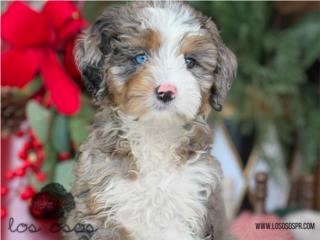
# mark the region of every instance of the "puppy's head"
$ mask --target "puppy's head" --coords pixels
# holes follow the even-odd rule
[[[136,3],[106,10],[78,42],[76,50],[77,63],[88,88],[101,104],[110,103],[128,115],[143,119],[178,119],[189,120],[200,114],[206,116],[210,110],[210,104],[216,111],[221,111],[224,100],[229,89],[236,70],[236,60],[234,55],[223,43],[213,22],[188,6],[178,2],[156,2],[152,3]]]

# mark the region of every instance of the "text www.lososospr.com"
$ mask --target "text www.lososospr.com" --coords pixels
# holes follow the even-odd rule
[[[266,223],[255,223],[255,226],[257,230],[268,230],[287,229],[292,229],[311,230],[315,229],[315,223],[313,222],[305,222],[301,223],[297,222],[290,222],[276,223],[272,222],[268,223],[264,222]]]

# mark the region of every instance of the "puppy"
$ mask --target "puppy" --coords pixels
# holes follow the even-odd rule
[[[76,49],[77,62],[87,87],[92,94],[98,107],[90,135],[80,149],[81,154],[75,166],[75,180],[72,190],[77,207],[68,215],[67,223],[72,226],[78,223],[92,226],[94,231],[67,234],[64,239],[145,240],[219,240],[225,238],[225,212],[222,197],[222,173],[219,163],[209,154],[213,135],[206,121],[211,105],[215,110],[220,111],[236,70],[236,60],[234,55],[222,42],[215,24],[208,18],[203,16],[187,5],[180,2],[136,2],[116,8],[108,8],[78,42]]]

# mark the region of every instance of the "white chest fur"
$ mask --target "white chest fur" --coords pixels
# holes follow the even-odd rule
[[[131,180],[119,177],[111,179],[103,193],[107,208],[110,209],[106,224],[109,222],[116,222],[125,227],[129,232],[133,234],[134,239],[141,240],[198,240],[203,239],[196,236],[202,232],[207,214],[207,204],[208,198],[214,188],[216,183],[220,178],[216,170],[211,167],[209,161],[205,160],[200,160],[201,153],[194,159],[189,161],[183,165],[177,166],[174,162],[175,155],[173,150],[179,142],[175,137],[174,132],[165,138],[161,134],[153,135],[150,131],[146,131],[148,136],[139,134],[131,144],[132,150],[137,159],[137,163],[139,171],[138,180]],[[132,138],[135,133],[130,133]]]
[[[143,240],[192,240],[197,239],[194,234],[200,233],[203,228],[207,211],[206,208],[207,199],[216,180],[214,170],[207,165],[194,163],[195,164],[187,165],[180,169],[167,170],[161,169],[139,176],[139,179],[135,181],[124,179],[113,179],[108,186],[104,193],[107,204],[112,210],[108,219],[111,221],[115,221],[126,228],[134,235],[134,239]]]

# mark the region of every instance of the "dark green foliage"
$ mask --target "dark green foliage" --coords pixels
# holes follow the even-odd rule
[[[235,118],[240,124],[243,131],[252,131],[256,129],[258,143],[271,123],[275,126],[285,149],[292,145],[297,144],[305,159],[305,171],[311,172],[316,162],[320,139],[319,86],[312,86],[306,75],[307,71],[320,56],[320,15],[319,11],[307,14],[297,22],[285,28],[277,26],[274,20],[277,13],[273,8],[273,3],[269,2],[190,2],[190,4],[213,18],[221,32],[221,36],[226,43],[236,54],[238,61],[238,72],[228,99],[235,109]]]
[[[52,126],[51,141],[55,151],[58,153],[61,153],[70,152],[71,148],[70,143],[70,135],[68,127],[68,119],[66,116],[60,115],[56,115],[53,120]]]

